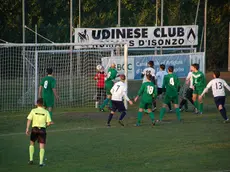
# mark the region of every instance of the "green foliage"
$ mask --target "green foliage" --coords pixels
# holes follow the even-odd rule
[[[25,22],[28,27],[33,29],[35,24],[37,24],[39,33],[55,42],[69,42],[69,0],[25,0],[26,18]],[[226,0],[219,1],[213,0],[208,0],[207,21],[207,61],[208,69],[219,68],[226,68],[227,63],[221,63],[227,60],[228,36],[228,29],[230,14],[230,2]],[[117,26],[117,8],[118,0],[82,0],[81,17],[81,27],[113,27]],[[129,27],[136,26],[155,26],[156,22],[156,0],[121,0],[121,26]],[[9,0],[0,2],[0,38],[12,42],[22,42],[22,0]],[[194,25],[198,0],[164,0],[164,25]],[[204,0],[200,0],[200,5],[197,23],[199,26],[199,45],[203,28],[204,14]],[[77,27],[79,15],[78,0],[73,0],[73,27]],[[26,42],[34,42],[34,34],[27,30],[26,31]],[[158,0],[158,23],[156,24],[160,25],[160,0]],[[45,40],[39,38],[38,42],[45,42]]]

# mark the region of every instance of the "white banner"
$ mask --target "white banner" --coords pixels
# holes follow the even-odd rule
[[[103,28],[75,28],[75,43],[97,44],[98,43],[114,43],[114,44],[122,42],[127,43],[129,47],[161,47],[184,46],[198,45],[198,25],[187,25],[185,26],[175,26],[153,27],[125,27]],[[100,47],[106,47],[106,45],[100,45]]]

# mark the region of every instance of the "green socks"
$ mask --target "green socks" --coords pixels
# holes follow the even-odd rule
[[[166,111],[166,108],[162,107],[164,108],[161,108],[160,113],[160,120],[161,122],[163,118]]]
[[[199,108],[199,112],[201,112],[202,114],[203,110],[203,103],[200,103]]]
[[[198,102],[197,99],[194,103],[195,108],[198,109]]]
[[[110,99],[106,98],[103,103],[100,107],[100,109],[103,109],[108,103]]]
[[[34,147],[34,145],[30,145],[29,147],[29,151],[30,161],[33,161]]]
[[[176,108],[176,112],[177,118],[180,122],[180,119],[181,121],[180,112],[179,108]]]
[[[137,119],[138,117],[137,122],[139,125],[141,123],[142,115],[143,117],[143,112],[138,112],[138,116]]]
[[[45,149],[40,149],[40,165],[43,164],[44,157],[45,151]]]
[[[152,122],[154,121],[154,113],[152,112],[150,112],[149,115]]]
[[[112,100],[110,98],[109,103],[109,107],[112,108]]]

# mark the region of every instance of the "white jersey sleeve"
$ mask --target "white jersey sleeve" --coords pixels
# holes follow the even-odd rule
[[[207,92],[209,88],[212,88],[212,92],[214,97],[223,96],[225,96],[225,88],[227,88],[230,92],[230,87],[228,85],[225,80],[218,78],[214,78],[216,79],[212,79],[208,84],[202,94],[203,97],[203,94]]]
[[[120,81],[116,83],[112,88],[110,92],[112,93],[112,100],[117,101],[122,101],[123,96],[125,96],[126,100],[128,101],[130,100],[127,95],[127,88],[126,84]]]
[[[189,82],[190,85],[189,86],[191,89],[193,86],[193,81],[192,72],[189,72],[186,78],[187,82],[189,79],[190,84]]]

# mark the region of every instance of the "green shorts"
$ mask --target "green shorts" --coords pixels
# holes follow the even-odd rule
[[[204,89],[205,88],[198,88],[200,89],[195,89],[193,90],[193,94],[201,95]]]
[[[174,104],[178,104],[178,95],[172,97],[167,95],[165,95],[163,103],[166,104],[168,104],[172,102]]]
[[[139,108],[144,109],[152,109],[152,101],[151,103],[149,102],[140,101],[140,103]]]
[[[112,89],[113,85],[113,83],[106,83],[105,85],[106,95],[112,95],[110,91]]]
[[[54,98],[43,98],[43,105],[46,107],[53,107],[54,105]]]

